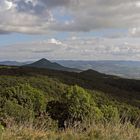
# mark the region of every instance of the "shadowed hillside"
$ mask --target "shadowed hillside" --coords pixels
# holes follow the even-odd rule
[[[37,75],[48,76],[48,77],[57,79],[63,83],[70,85],[74,85],[76,84],[84,88],[100,91],[112,96],[121,101],[127,101],[131,104],[133,104],[137,106],[139,106],[140,94],[140,81],[138,80],[133,80],[120,78],[120,77],[103,74],[93,70],[89,70],[79,73],[70,72],[45,69],[24,67],[14,67],[10,69],[5,68],[1,68],[0,71],[0,75],[20,76],[35,76]]]

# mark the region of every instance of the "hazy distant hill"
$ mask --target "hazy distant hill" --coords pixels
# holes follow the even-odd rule
[[[0,65],[13,66],[20,66],[24,65],[29,64],[32,62],[30,61],[25,62],[11,61],[2,61],[1,60]]]
[[[140,61],[73,61],[61,60],[56,62],[64,66],[74,68],[72,67],[77,68],[78,68],[82,70],[86,70],[91,69],[104,73],[108,74],[115,75],[127,78],[131,78],[140,79]]]
[[[121,77],[128,78],[136,79],[140,79],[140,61],[105,61],[76,61],[66,60],[52,61],[55,63],[53,63],[49,61],[51,63],[48,63],[48,60],[44,59],[46,60],[44,64],[43,65],[43,60],[40,65],[40,61],[38,65],[38,63],[32,64],[30,63],[34,63],[30,61],[24,62],[10,61],[6,61],[0,62],[0,65],[17,66],[21,66],[29,64],[34,65],[36,67],[43,68],[47,68],[59,70],[70,71],[78,71],[78,72],[80,71],[76,69],[85,70],[86,70],[90,69],[98,71],[104,73],[112,75],[116,75]],[[47,60],[47,65],[46,63]]]
[[[27,64],[25,63],[14,61],[2,61],[1,63],[0,61],[0,65],[4,65],[13,66],[19,66]]]
[[[24,66],[30,67],[41,68],[45,68],[55,70],[70,71],[76,72],[77,71],[78,72],[80,70],[77,69],[65,67],[55,62],[52,62],[44,58],[42,59],[41,59],[33,63],[32,63]]]

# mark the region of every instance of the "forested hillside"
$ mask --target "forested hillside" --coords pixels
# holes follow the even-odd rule
[[[18,124],[18,123],[31,122],[34,124],[37,124],[43,122],[48,126],[52,128],[60,128],[58,129],[66,128],[69,124],[74,125],[76,121],[81,123],[85,121],[90,122],[98,122],[107,123],[119,121],[120,119],[122,124],[126,121],[129,121],[137,127],[140,127],[140,118],[139,120],[140,112],[140,81],[136,80],[123,79],[118,77],[102,74],[92,70],[85,71],[80,73],[68,72],[52,70],[35,68],[23,67],[3,67],[3,65],[0,69],[0,122],[2,126],[7,127],[11,124],[11,120]],[[51,126],[50,123],[47,122],[51,122]]]

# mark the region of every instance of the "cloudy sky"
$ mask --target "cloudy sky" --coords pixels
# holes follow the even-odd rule
[[[140,0],[0,0],[0,60],[19,60],[17,61],[34,60],[39,59],[44,57],[50,59],[61,59],[84,60],[140,60]]]

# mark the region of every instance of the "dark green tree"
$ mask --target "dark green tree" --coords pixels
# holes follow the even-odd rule
[[[82,88],[78,86],[70,86],[72,87],[68,87],[65,93],[62,95],[62,99],[59,101],[52,101],[48,103],[47,107],[47,111],[52,118],[53,119],[58,120],[58,123],[59,127],[64,127],[64,122],[67,121],[71,121],[73,124],[75,121],[79,121],[82,122],[83,120],[90,119],[97,115],[98,117],[101,116],[101,112],[97,106],[96,108],[96,105],[94,101],[91,97],[91,96],[87,91]],[[97,113],[96,115],[93,113]]]

